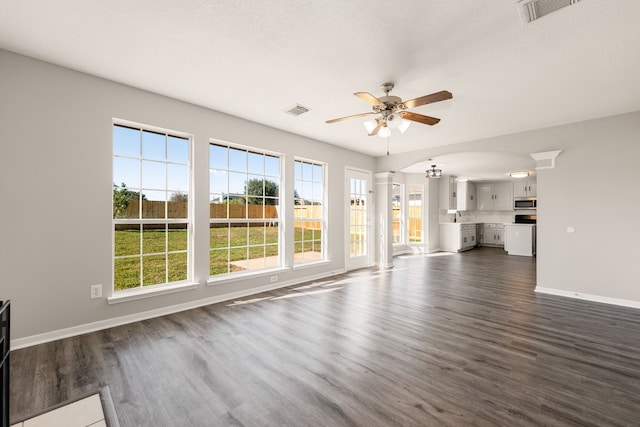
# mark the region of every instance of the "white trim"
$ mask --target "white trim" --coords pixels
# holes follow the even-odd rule
[[[181,131],[173,130],[167,128],[155,126],[156,125],[145,124],[124,119],[112,117],[112,125],[117,125],[125,127],[142,129],[157,133],[167,134],[171,134],[174,136],[187,139],[191,139],[195,135]]]
[[[197,282],[190,282],[186,283],[180,283],[165,285],[156,285],[152,287],[145,288],[145,287],[119,291],[114,292],[112,296],[107,298],[107,302],[110,304],[114,304],[147,298],[194,289],[199,285]]]
[[[545,169],[550,169],[555,168],[556,159],[558,155],[563,151],[561,150],[552,151],[535,153],[530,153],[530,155],[536,162],[536,170]]]
[[[577,292],[544,287],[536,286],[535,292],[565,297],[602,303],[627,307],[640,309],[640,301],[629,300],[625,299],[606,297],[598,295],[588,294]]]
[[[317,267],[329,264],[332,262],[330,259],[320,259],[322,260],[309,261],[305,262],[301,262],[293,265],[293,270],[301,270],[309,268]]]
[[[259,151],[262,153],[255,153],[258,154],[264,154],[272,156],[281,158],[283,157],[283,153],[278,152],[258,147],[235,143],[220,139],[216,138],[209,138],[209,144],[212,144],[220,146],[227,146],[228,148],[232,148],[254,152]],[[212,170],[210,163],[208,169]],[[282,176],[282,161],[281,164],[281,172],[280,170]],[[270,174],[266,176],[271,176]]]
[[[332,276],[346,272],[346,269],[342,268],[337,270],[287,281],[276,284],[271,284],[256,288],[240,291],[225,294],[184,303],[119,317],[98,321],[40,334],[11,340],[10,346],[12,351],[15,350],[61,339],[101,330],[126,324],[162,316],[191,309],[244,297],[276,289],[299,284]]]
[[[264,277],[279,273],[289,272],[290,268],[284,267],[276,267],[274,268],[268,268],[256,270],[250,270],[246,272],[229,273],[212,276],[211,275],[207,282],[207,286],[212,286],[246,280],[250,278]]]

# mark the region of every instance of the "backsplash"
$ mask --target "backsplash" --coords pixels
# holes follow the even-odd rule
[[[460,217],[459,215],[456,222],[467,222],[490,223],[513,223],[515,219],[515,211],[459,211]],[[439,210],[439,223],[454,223],[454,214],[448,214],[446,210]]]

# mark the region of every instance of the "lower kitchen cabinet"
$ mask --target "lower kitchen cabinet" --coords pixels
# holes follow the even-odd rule
[[[536,254],[536,224],[507,224],[505,227],[505,250],[509,255],[532,256]]]
[[[504,246],[504,224],[486,223],[483,226],[483,231],[481,245],[486,246]]]
[[[446,223],[444,224],[440,224],[440,248],[442,251],[453,252],[458,252],[471,249],[476,246],[476,223],[467,223],[463,224],[459,223]]]

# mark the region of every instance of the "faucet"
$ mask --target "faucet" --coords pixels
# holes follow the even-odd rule
[[[455,224],[457,222],[457,218],[458,216],[461,217],[461,212],[457,211],[454,214],[454,222]]]

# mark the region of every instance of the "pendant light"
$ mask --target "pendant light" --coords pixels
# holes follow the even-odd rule
[[[436,165],[431,165],[431,169],[427,169],[426,172],[426,177],[429,178],[440,178],[442,175],[442,170],[440,169],[436,169]]]

